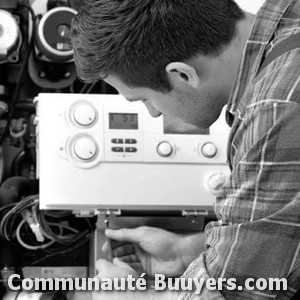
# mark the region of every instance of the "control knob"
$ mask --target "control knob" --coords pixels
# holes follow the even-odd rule
[[[73,150],[75,154],[80,160],[84,160],[85,161],[90,160],[96,155],[97,149],[96,143],[89,137],[85,136],[82,136],[75,140],[74,144],[73,145]]]
[[[158,155],[160,155],[162,157],[168,157],[172,154],[173,150],[173,149],[172,145],[168,142],[164,141],[164,142],[159,143],[157,147],[157,151]]]
[[[73,117],[76,123],[82,126],[89,126],[93,124],[95,122],[96,118],[96,112],[93,106],[87,103],[80,103],[73,108]]]

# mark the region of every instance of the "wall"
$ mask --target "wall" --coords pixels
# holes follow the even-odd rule
[[[257,11],[264,2],[264,0],[236,0],[236,1],[243,9],[252,13],[256,13]]]

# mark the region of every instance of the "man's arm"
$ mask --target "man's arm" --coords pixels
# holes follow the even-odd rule
[[[235,278],[240,289],[228,290],[225,285],[221,293],[225,298],[232,299],[267,299],[280,295],[290,296],[300,283],[300,256],[299,251],[300,229],[300,140],[299,136],[300,120],[300,107],[298,103],[267,101],[252,108],[240,119],[241,123],[231,143],[233,172],[216,200],[216,213],[221,221],[212,223],[206,228],[207,236],[206,242],[208,248],[201,260],[189,267],[184,276],[189,277],[202,277],[203,273],[216,279],[221,278]],[[277,291],[269,286],[265,289],[255,287],[251,290],[244,287],[246,280],[252,278],[257,279],[283,278],[288,280],[288,291]]]
[[[300,105],[296,103],[267,101],[264,105],[253,106],[247,116],[240,120],[244,121],[232,142],[233,152],[236,151],[233,162],[233,171],[230,179],[216,199],[216,211],[220,221],[212,223],[206,230],[207,234],[206,242],[208,249],[188,267],[182,278],[213,278],[221,281],[221,290],[211,290],[204,287],[199,295],[189,291],[182,291],[179,296],[172,294],[174,299],[231,299],[269,299],[276,296],[290,297],[298,287],[300,275],[300,256],[299,251],[300,229],[300,140],[299,136],[300,120]],[[288,291],[272,289],[268,286],[264,289],[260,289],[254,285],[259,278],[267,280],[271,278],[287,279],[288,285]],[[237,288],[231,291],[223,280],[232,278],[236,280]],[[160,293],[147,292],[141,299],[159,299]],[[245,287],[246,279],[255,279],[250,289]]]

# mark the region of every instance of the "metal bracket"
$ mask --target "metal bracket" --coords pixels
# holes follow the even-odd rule
[[[186,217],[191,216],[207,216],[209,215],[209,211],[207,210],[183,210],[182,212],[182,216]]]
[[[119,209],[101,209],[97,210],[83,210],[73,211],[74,214],[78,217],[92,217],[100,215],[107,215],[105,216],[115,215],[120,216],[121,214],[121,210]]]
[[[73,211],[73,214],[77,217],[84,217],[82,218],[93,217],[99,215],[99,212],[96,210],[91,211],[89,210],[82,210],[78,211]]]
[[[100,215],[104,215],[108,216],[113,215],[120,216],[121,214],[121,210],[119,209],[100,209],[99,211],[98,209],[98,214]]]
[[[112,216],[110,215],[120,216],[122,215],[122,211],[119,209],[100,209],[98,210],[91,210],[93,211],[87,210],[73,211],[74,214],[78,217],[93,217],[99,215]],[[183,210],[180,214],[184,217],[195,216],[193,217],[200,216],[209,216],[210,214],[209,210]]]

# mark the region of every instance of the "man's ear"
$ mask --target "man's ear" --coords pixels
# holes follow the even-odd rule
[[[191,87],[196,88],[198,87],[200,83],[200,79],[195,68],[194,67],[182,62],[170,62],[166,67],[166,72],[168,73],[168,77],[173,86],[178,86],[187,85]]]

